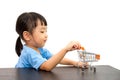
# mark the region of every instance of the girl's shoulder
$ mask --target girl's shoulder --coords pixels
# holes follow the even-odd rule
[[[41,51],[39,52],[48,52],[49,50],[45,48],[37,48]]]
[[[33,49],[25,45],[23,47],[22,53],[24,54],[25,53],[27,55],[32,54],[36,54],[37,52]]]

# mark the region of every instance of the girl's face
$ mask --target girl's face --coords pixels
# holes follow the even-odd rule
[[[48,37],[47,32],[47,27],[43,25],[42,26],[40,20],[38,20],[37,27],[34,29],[32,34],[31,37],[30,41],[28,45],[29,46],[35,49],[40,48],[38,47],[43,47],[45,45],[45,41],[46,42]]]

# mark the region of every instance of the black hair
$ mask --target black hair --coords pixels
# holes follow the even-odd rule
[[[35,29],[37,25],[37,21],[40,20],[41,21],[41,25],[43,25],[47,26],[47,22],[45,18],[40,14],[35,12],[25,12],[21,14],[18,18],[16,22],[16,32],[18,33],[19,37],[17,38],[16,43],[15,50],[18,56],[22,55],[21,54],[21,50],[23,49],[23,45],[22,44],[21,39],[24,40],[23,36],[23,32],[26,31],[30,32],[32,34],[33,29]]]

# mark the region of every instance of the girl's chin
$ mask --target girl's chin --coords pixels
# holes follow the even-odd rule
[[[46,45],[44,44],[43,44],[39,47],[44,47]]]

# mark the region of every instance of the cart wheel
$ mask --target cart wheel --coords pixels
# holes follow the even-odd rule
[[[91,65],[90,70],[92,70],[92,66]]]
[[[96,72],[96,68],[94,66],[94,72]]]
[[[84,71],[84,68],[81,68],[82,72]]]

